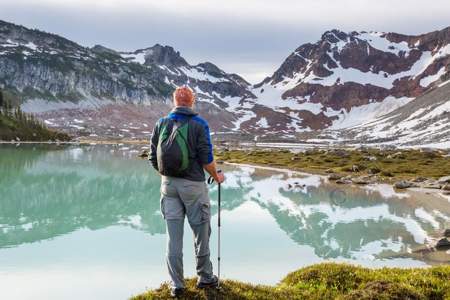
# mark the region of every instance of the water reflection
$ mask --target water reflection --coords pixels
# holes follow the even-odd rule
[[[159,178],[140,160],[132,160],[102,148],[92,148],[44,149],[40,147],[21,147],[20,150],[2,147],[0,151],[1,155],[0,192],[0,247],[7,247],[54,237],[74,231],[80,228],[98,229],[117,224],[126,224],[152,234],[164,233],[164,224],[158,213],[159,207]]]
[[[270,175],[271,172],[250,168],[233,171],[233,176],[241,180],[234,180],[234,189],[244,191],[241,197],[246,201],[254,201],[269,211],[283,231],[298,244],[312,246],[316,255],[322,258],[370,259],[388,257],[394,253],[406,253],[432,239],[432,235],[443,230],[449,224],[450,208],[446,200],[430,197],[426,199],[418,199],[407,194],[396,193],[389,185],[370,186],[360,189],[344,188],[328,183],[320,177],[312,175],[300,178],[287,174]]]
[[[100,146],[90,147],[24,147],[0,146],[0,248],[11,247],[64,235],[81,228],[86,228],[94,230],[120,224],[154,235],[165,233],[164,223],[159,212],[159,176],[142,160],[130,158],[135,152],[115,147]],[[312,247],[315,254],[322,259],[339,258],[359,260],[383,258],[396,253],[405,253],[429,240],[434,233],[449,225],[450,217],[450,206],[435,198],[421,200],[404,194],[395,193],[389,186],[371,186],[359,189],[334,186],[318,176],[303,176],[246,167],[227,167],[227,183],[223,187],[223,210],[232,211],[246,203],[255,203],[260,209],[268,211],[278,225],[290,239],[299,245]],[[211,189],[211,199],[216,199],[218,188],[214,185]],[[246,218],[245,214],[233,218]],[[216,212],[215,201],[212,213]]]

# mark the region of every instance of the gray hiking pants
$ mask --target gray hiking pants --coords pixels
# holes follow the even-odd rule
[[[212,281],[213,271],[210,259],[209,240],[211,232],[210,219],[211,215],[210,210],[210,202],[207,187],[205,182],[190,181],[186,179],[163,176],[161,184],[161,211],[166,221],[167,233],[168,234],[166,260],[172,286],[178,288],[184,287],[183,263],[183,245],[184,219],[186,215],[194,235],[194,241],[196,260],[196,269],[199,277],[199,281],[207,283]]]

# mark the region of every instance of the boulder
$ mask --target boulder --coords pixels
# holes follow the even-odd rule
[[[437,181],[432,180],[428,180],[424,182],[423,182],[421,186],[424,188],[433,189],[441,189],[442,185],[437,182]]]
[[[368,171],[369,174],[377,174],[381,172],[381,171],[380,169],[376,167],[371,167],[373,168],[369,168]]]
[[[351,180],[342,178],[337,180],[334,182],[337,184],[351,184],[352,182]]]
[[[360,167],[357,165],[352,165],[352,169],[351,167],[352,172],[360,172]]]
[[[343,175],[335,173],[330,173],[332,174],[328,175],[328,179],[331,180],[338,180],[342,178],[343,176]]]
[[[415,185],[411,182],[404,180],[399,181],[394,183],[394,188],[399,189],[406,189],[414,186]]]
[[[329,174],[334,173],[333,169],[329,169],[325,170],[325,173]]]
[[[146,158],[150,155],[149,154],[148,150],[144,150],[137,156],[142,158]]]
[[[416,183],[419,183],[424,182],[428,180],[428,178],[420,176],[415,178],[412,180],[412,181]]]
[[[450,240],[447,239],[447,238],[443,238],[439,240],[436,244],[435,248],[438,250],[446,250],[450,249]]]
[[[376,161],[377,159],[377,157],[373,156],[364,156],[363,159],[367,161]]]
[[[438,181],[439,183],[443,184],[450,183],[450,176],[445,176],[438,179]]]
[[[442,190],[446,191],[450,191],[450,184],[446,184],[442,186]]]
[[[352,182],[359,185],[365,185],[371,183],[371,181],[369,177],[357,177],[352,179]]]
[[[444,236],[446,237],[450,237],[450,229],[446,229],[444,232]]]

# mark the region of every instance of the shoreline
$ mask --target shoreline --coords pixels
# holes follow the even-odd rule
[[[255,148],[260,149],[285,150],[297,151],[300,150],[323,149],[352,149],[365,148],[374,149],[393,148],[400,151],[403,150],[413,149],[417,150],[422,149],[432,149],[438,151],[450,151],[450,147],[444,146],[443,147],[432,144],[427,145],[411,145],[379,144],[365,144],[359,143],[355,144],[347,143],[331,143],[316,141],[318,142],[285,142],[281,141],[277,142],[258,142],[256,143],[251,141],[229,142],[228,142],[221,139],[213,141],[218,145],[225,145],[237,149],[251,149]],[[0,140],[0,144],[15,144],[19,143],[30,144],[104,144],[110,145],[115,144],[137,144],[141,145],[149,143],[149,139],[87,139],[80,137],[74,139],[69,141],[27,141],[5,140]]]
[[[414,177],[419,178],[421,174],[408,174],[404,172],[399,174],[387,174],[388,176],[380,176],[381,172],[369,174],[363,170],[348,170],[349,166],[341,170],[335,166],[310,166],[321,162],[310,161],[303,167],[296,166],[296,162],[304,157],[310,157],[319,156],[322,161],[329,161],[332,156],[328,153],[342,152],[338,158],[341,161],[356,153],[360,154],[365,153],[370,159],[384,151],[400,157],[409,151],[421,152],[424,150],[410,149],[382,150],[374,148],[317,148],[285,149],[273,148],[269,149],[262,147],[234,148],[230,149],[223,145],[218,145],[214,154],[218,163],[248,167],[253,167],[287,173],[297,174],[306,176],[311,175],[317,175],[337,184],[349,186],[360,186],[378,184],[396,185],[399,181],[404,181],[411,186],[399,188],[403,191],[413,191],[425,194],[431,194],[450,201],[450,190],[443,190],[437,187],[436,179],[427,178],[430,182],[423,184],[423,182],[412,182]],[[137,140],[123,140],[119,141],[107,140],[80,140],[76,141],[0,141],[0,145],[17,145],[24,144],[39,145],[71,145],[75,146],[98,145],[120,145],[148,146],[149,141]],[[450,149],[444,150],[433,149],[426,152],[426,156],[432,154],[428,159],[445,154],[445,159],[449,171],[440,176],[450,176]],[[140,147],[140,156],[145,157],[144,149],[148,147]],[[399,162],[394,162],[390,165],[395,167]],[[425,165],[421,165],[419,169],[424,169]],[[281,163],[276,159],[282,159]]]
[[[341,185],[350,185],[363,186],[373,184],[388,184],[393,186],[395,190],[405,191],[409,190],[418,191],[429,194],[435,194],[450,201],[450,153],[442,150],[417,150],[413,149],[403,150],[383,150],[366,148],[360,149],[322,149],[306,150],[297,153],[287,150],[268,150],[256,149],[238,150],[226,149],[217,150],[215,154],[217,161],[229,164],[245,165],[281,171],[318,175],[325,177],[331,182]]]
[[[288,175],[295,174],[305,176],[318,176],[323,179],[330,183],[334,183],[326,175],[319,173],[310,173],[302,171],[285,168],[281,168],[259,165],[255,164],[241,163],[234,163],[225,161],[218,164],[234,166],[254,168],[271,171],[283,173],[287,173]],[[413,193],[419,193],[423,194],[430,195],[441,198],[446,199],[450,202],[450,195],[446,195],[441,192],[441,190],[422,187],[416,187],[412,188],[401,190],[409,195]],[[364,188],[364,186],[378,186],[388,184],[384,182],[373,182],[366,185],[360,185],[352,183],[344,186],[355,188]]]

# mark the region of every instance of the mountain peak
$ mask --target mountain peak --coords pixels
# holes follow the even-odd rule
[[[349,36],[349,34],[340,30],[336,29],[332,29],[332,30],[327,31],[321,36],[321,40],[323,41],[327,41],[332,43],[336,43],[340,41],[340,40],[345,41]]]
[[[179,67],[188,65],[187,61],[181,56],[180,52],[175,50],[172,46],[164,46],[159,44],[155,44],[154,46],[141,50],[141,52],[145,52],[145,64],[154,64],[163,65],[171,67]]]

